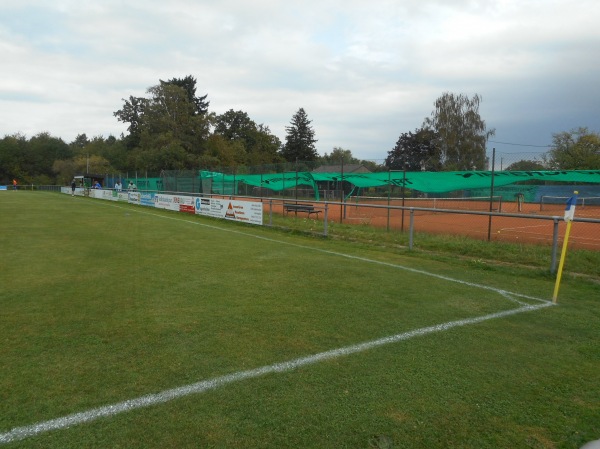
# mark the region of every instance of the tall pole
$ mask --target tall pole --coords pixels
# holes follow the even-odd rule
[[[493,148],[492,155],[492,163],[491,178],[490,201],[489,209],[490,213],[493,211],[493,205],[494,187],[494,183],[495,161],[495,148]],[[489,216],[488,233],[488,241],[492,240],[491,239],[492,217],[491,213]]]
[[[391,180],[391,167],[388,167],[388,185],[387,212],[387,230],[389,233],[390,229],[390,216],[391,210],[390,212],[391,194],[392,185]]]
[[[344,174],[344,160],[342,155],[341,162],[341,171],[340,192],[340,222],[341,224],[343,220],[344,198],[343,184]]]
[[[405,160],[403,167],[403,175],[402,196],[402,205],[401,226],[401,232],[404,232],[404,224],[405,212],[404,208],[405,204],[405,194],[406,174],[406,162]]]

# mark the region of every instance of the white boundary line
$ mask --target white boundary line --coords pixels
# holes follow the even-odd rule
[[[67,428],[106,417],[111,417],[118,414],[171,401],[175,399],[216,389],[225,385],[274,373],[281,373],[291,371],[301,367],[336,358],[366,351],[377,347],[459,327],[551,306],[551,302],[533,306],[527,305],[519,308],[478,317],[454,321],[415,330],[367,342],[319,353],[309,356],[226,375],[168,390],[81,412],[27,426],[14,428],[10,431],[0,435],[0,445],[28,438],[49,431]]]
[[[137,211],[138,213],[147,214],[159,218],[167,219],[184,222],[189,224],[196,225],[220,231],[236,234],[267,241],[332,255],[334,256],[362,261],[368,263],[376,264],[399,269],[410,272],[447,281],[496,292],[502,295],[508,294],[509,295],[533,300],[543,302],[551,302],[551,301],[518,293],[508,291],[493,287],[461,280],[401,265],[366,258],[314,247],[284,241],[232,229],[226,229],[218,226],[192,221],[170,216],[154,214],[146,211]],[[114,205],[109,206],[120,208],[120,206]]]
[[[176,220],[273,242],[285,244],[346,258],[383,265],[466,285],[496,292],[507,299],[519,303],[521,307],[492,314],[449,322],[410,331],[354,345],[348,346],[250,370],[241,371],[188,385],[147,395],[110,405],[100,407],[27,426],[17,427],[5,433],[0,434],[0,445],[25,439],[49,431],[63,429],[130,411],[168,402],[175,399],[216,389],[231,383],[259,377],[271,373],[282,373],[323,361],[366,351],[378,347],[418,337],[468,325],[552,306],[552,302],[538,298],[511,292],[496,288],[468,282],[399,265],[282,241],[278,240],[182,219],[154,214],[149,214],[158,217]],[[514,297],[524,298],[542,302],[537,305],[529,305],[518,300]]]

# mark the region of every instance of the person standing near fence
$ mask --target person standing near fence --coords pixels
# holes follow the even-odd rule
[[[17,184],[18,184],[16,179],[17,178],[13,179],[13,190],[15,190],[16,192],[17,188]]]
[[[74,178],[71,183],[72,196],[75,196],[76,182]]]

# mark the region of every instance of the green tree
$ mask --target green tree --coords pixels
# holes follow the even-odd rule
[[[148,102],[146,98],[129,96],[129,100],[123,99],[124,103],[123,108],[113,113],[113,114],[119,121],[129,124],[127,129],[129,134],[125,138],[125,143],[128,150],[130,150],[139,147],[141,136],[141,122],[145,107]]]
[[[88,145],[90,141],[85,133],[76,136],[76,138],[68,145],[71,147],[75,154],[80,154],[83,149]]]
[[[439,138],[435,131],[423,128],[415,130],[415,132],[402,133],[393,149],[389,151],[385,163],[388,168],[394,170],[423,171],[437,171],[441,169],[440,157]]]
[[[20,155],[24,152],[28,142],[25,136],[21,134],[13,134],[15,135],[5,136],[0,142],[0,184],[8,184],[13,178],[17,178],[20,181],[24,180],[26,174],[20,164]]]
[[[234,158],[237,161],[242,161],[248,165],[255,165],[272,163],[278,161],[279,157],[277,153],[281,147],[281,143],[279,139],[271,133],[269,128],[262,124],[258,125],[250,118],[246,112],[240,111],[234,111],[232,109],[216,117],[214,133],[220,136],[227,141],[239,144],[232,147],[241,153]],[[225,160],[232,160],[228,157],[221,162],[225,165]]]
[[[242,141],[246,147],[251,147],[253,143],[254,132],[256,131],[257,127],[256,123],[249,118],[247,112],[230,110],[216,117],[214,132],[222,136],[227,140],[236,141]]]
[[[505,170],[510,171],[538,171],[546,169],[543,163],[538,161],[532,160],[520,160],[509,165]]]
[[[249,150],[247,163],[250,165],[267,164],[283,162],[283,158],[279,153],[282,147],[282,143],[278,137],[271,133],[269,127],[260,123],[254,133],[253,144]]]
[[[184,78],[174,78],[165,82],[165,81],[160,80],[160,85],[162,86],[170,84],[182,88],[186,92],[188,100],[194,107],[193,115],[203,115],[207,114],[210,102],[206,101],[207,94],[198,98],[196,95],[196,79],[190,75],[189,75]]]
[[[5,136],[0,142],[0,179],[6,182],[14,177],[23,183],[50,184],[55,183],[55,174],[52,169],[54,161],[58,159],[69,159],[73,154],[71,148],[60,138],[52,137],[48,132],[42,132],[28,140],[22,135]]]
[[[342,163],[347,164],[360,164],[360,160],[354,157],[351,150],[347,150],[340,147],[334,147],[330,154],[326,153],[324,155],[319,157],[319,162],[324,165],[338,165]]]
[[[97,154],[104,157],[109,161],[110,165],[119,171],[125,171],[127,168],[127,151],[125,143],[123,139],[118,139],[111,135],[106,138],[98,137],[96,138],[101,140],[101,149]]]
[[[25,151],[20,154],[20,165],[24,173],[27,173],[29,182],[46,184],[54,178],[55,174],[52,169],[55,160],[63,159],[67,159],[73,156],[73,150],[60,138],[52,137],[49,133],[45,132],[38,134],[30,139],[28,143],[24,148]]]
[[[109,173],[115,173],[116,170],[111,165],[109,161],[103,157],[95,154],[90,155],[84,154],[80,154],[72,158],[61,160],[55,160],[53,164],[52,169],[56,176],[58,183],[62,185],[68,185],[75,175],[90,173],[100,173],[104,174]]]
[[[126,146],[130,153],[125,157],[119,152],[119,158],[127,160],[127,168],[131,170],[159,171],[165,169],[189,169],[197,167],[199,157],[205,149],[205,145],[214,116],[206,111],[209,103],[205,101],[206,96],[198,98],[195,95],[195,79],[187,77],[181,80],[174,79],[167,82],[161,81],[158,85],[150,87],[147,91],[149,98],[130,97],[122,109],[113,113],[119,120],[130,124],[128,129],[130,134],[126,142]]]
[[[319,157],[315,145],[316,141],[314,131],[310,125],[312,123],[308,118],[306,113],[302,107],[294,115],[291,120],[290,125],[286,127],[286,142],[282,149],[281,153],[285,160],[292,162],[297,160],[300,161],[314,161]]]
[[[246,155],[243,140],[231,140],[227,139],[221,135],[215,133],[209,137],[207,144],[207,148],[201,158],[204,163],[209,165],[211,169],[217,168],[221,169],[226,167],[233,168],[246,164]]]
[[[371,172],[383,172],[387,171],[387,169],[386,165],[377,163],[376,161],[372,160],[361,160],[360,163]]]
[[[592,133],[585,127],[581,127],[567,132],[553,134],[553,148],[544,156],[550,169],[565,170],[575,170],[600,169],[600,134]]]
[[[436,133],[440,152],[440,162],[444,170],[481,170],[485,168],[486,162],[486,148],[487,140],[495,134],[495,129],[486,129],[486,124],[479,114],[479,108],[482,96],[476,94],[471,98],[462,94],[445,93],[434,102],[435,109],[430,117],[425,119],[423,127]]]

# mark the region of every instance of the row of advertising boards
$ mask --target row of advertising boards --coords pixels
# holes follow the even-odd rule
[[[78,196],[88,196],[92,198],[114,201],[126,202],[132,204],[211,217],[244,222],[259,225],[263,225],[263,204],[259,202],[243,201],[218,198],[212,198],[181,195],[174,195],[151,192],[120,192],[112,190],[85,190],[81,188],[76,188],[74,194]],[[60,190],[66,194],[72,194],[71,188],[65,186]]]

